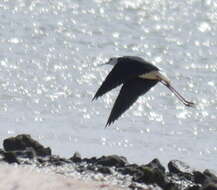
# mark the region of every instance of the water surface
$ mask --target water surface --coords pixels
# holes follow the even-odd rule
[[[100,156],[104,154],[117,154],[125,156],[132,162],[146,163],[154,158],[158,158],[165,164],[172,159],[180,159],[199,169],[211,168],[216,170],[217,150],[216,138],[217,132],[217,89],[216,85],[217,57],[217,3],[213,1],[191,0],[187,1],[157,0],[138,0],[134,1],[126,0],[55,0],[49,1],[39,0],[35,1],[23,0],[2,0],[0,4],[0,104],[1,140],[7,137],[22,133],[28,133],[44,144],[51,147],[55,154],[70,157],[74,151],[78,151],[84,156]],[[99,66],[111,57],[129,55],[140,56],[158,66],[171,80],[173,85],[188,99],[193,101],[197,104],[196,108],[189,108],[184,106],[171,94],[169,90],[160,84],[143,96],[113,125],[105,130],[104,127],[115,99],[118,93],[119,87],[92,103],[91,99],[111,68],[110,66]]]

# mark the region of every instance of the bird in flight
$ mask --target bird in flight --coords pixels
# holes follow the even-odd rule
[[[109,64],[114,66],[110,73],[107,76],[93,98],[94,100],[103,95],[109,91],[122,84],[122,87],[112,109],[110,115],[106,124],[106,128],[108,126],[120,117],[138,98],[140,96],[144,94],[159,82],[166,86],[184,105],[192,107],[194,103],[188,101],[177,92],[171,85],[170,81],[165,76],[161,74],[158,68],[152,64],[147,62],[140,57],[132,56],[125,56],[121,57],[116,57],[110,58],[110,60],[104,64]]]

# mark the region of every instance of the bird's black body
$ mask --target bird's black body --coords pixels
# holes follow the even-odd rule
[[[152,80],[139,78],[140,75],[148,73],[154,71],[158,71],[159,69],[153,65],[143,60],[142,58],[138,57],[128,56],[124,56],[126,57],[121,57],[117,58],[117,62],[100,87],[97,91],[93,99],[96,99],[114,88],[122,84],[123,85],[113,107],[106,125],[107,126],[109,125],[121,116],[121,114],[125,112],[138,98],[140,96],[144,94],[159,81],[155,80]]]
[[[194,103],[188,101],[183,98],[171,85],[169,80],[159,72],[159,69],[155,66],[143,60],[142,58],[133,56],[123,56],[125,57],[111,58],[108,63],[114,66],[112,70],[105,79],[100,87],[97,91],[93,99],[96,99],[111,90],[118,86],[123,84],[123,85],[115,102],[107,122],[106,127],[112,123],[120,117],[138,98],[140,96],[144,94],[160,81],[163,84],[171,90],[184,105],[193,107]]]
[[[136,79],[132,79],[127,82],[124,83],[116,100],[113,107],[107,122],[106,126],[108,126],[113,122],[120,117],[120,115],[126,111],[138,98],[140,96],[144,94],[159,81],[155,80],[151,80],[147,79],[135,78]]]
[[[112,70],[108,75],[100,87],[97,91],[93,99],[96,99],[114,88],[120,85],[133,79],[138,78],[138,76],[143,74],[148,73],[152,71],[158,71],[159,69],[153,65],[149,63],[144,61],[143,59],[139,57],[129,56],[123,56],[125,57],[121,57],[117,58],[118,63],[116,64]]]

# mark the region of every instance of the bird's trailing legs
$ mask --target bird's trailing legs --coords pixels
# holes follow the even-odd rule
[[[142,76],[145,78],[151,79],[155,79],[159,81],[169,89],[185,106],[193,107],[195,104],[192,102],[187,101],[182,95],[181,97],[181,94],[176,91],[171,85],[169,79],[158,71],[155,71],[151,72]]]
[[[169,90],[174,94],[175,94],[176,97],[186,106],[193,107],[195,104],[192,102],[188,101],[182,96],[181,95],[181,94],[176,91],[171,85],[168,81],[165,81],[160,79],[160,82],[167,87],[168,87]]]

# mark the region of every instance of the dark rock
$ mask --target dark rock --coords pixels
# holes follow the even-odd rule
[[[163,188],[166,186],[166,180],[164,174],[162,174],[162,172],[155,168],[150,168],[146,166],[140,166],[140,171],[134,175],[133,180],[134,181],[141,183],[150,184],[156,184]]]
[[[82,162],[85,162],[89,164],[95,164],[97,160],[97,158],[95,157],[91,157],[93,158],[86,158],[82,159]]]
[[[29,148],[23,151],[8,151],[4,152],[4,151],[0,153],[2,157],[1,159],[9,163],[20,162],[20,160],[18,159],[23,158],[33,159],[35,156],[36,155],[34,150],[31,148]]]
[[[185,163],[181,161],[177,160],[173,160],[169,162],[168,165],[169,172],[176,174],[185,178],[191,181],[195,180],[192,178],[194,178],[193,176],[194,170],[189,166]]]
[[[210,171],[211,170],[206,169],[203,173],[207,178],[207,183],[212,183],[217,184],[217,176]]]
[[[67,159],[59,157],[60,156],[51,155],[53,156],[50,156],[48,161],[51,165],[60,166],[64,165],[65,164],[71,163],[71,161]]]
[[[32,139],[30,135],[21,134],[23,135],[18,135],[15,137],[11,137],[4,140],[3,145],[5,151],[22,151],[29,147],[33,148],[36,153],[37,156],[42,156],[42,157],[46,156],[50,156],[51,154],[51,149],[49,147],[47,148],[44,147],[36,141]]]
[[[97,158],[96,164],[110,167],[114,166],[115,167],[122,167],[126,165],[127,163],[127,159],[124,157],[115,155],[112,155],[108,156],[103,156],[98,159]]]
[[[200,186],[198,185],[194,185],[192,186],[188,187],[184,190],[201,190]]]
[[[168,184],[167,178],[165,174],[165,168],[161,166],[157,160],[154,160],[147,165],[139,166],[135,164],[127,165],[124,167],[118,168],[118,170],[116,170],[124,175],[129,175],[133,176],[133,181],[141,183],[150,184],[156,184],[161,187],[166,187],[167,182]]]
[[[90,158],[81,158],[81,155],[77,152],[69,159],[62,158],[51,154],[51,148],[45,148],[36,141],[32,139],[30,135],[18,135],[18,136],[6,139],[3,142],[4,150],[0,149],[0,160],[10,163],[27,164],[36,164],[37,167],[50,166],[62,166],[66,164],[71,164],[77,172],[86,174],[93,173],[101,173],[105,175],[111,175],[115,171],[125,175],[130,175],[132,180],[129,186],[132,190],[144,190],[144,184],[150,184],[157,188],[159,187],[164,190],[217,190],[217,176],[209,170],[202,172],[191,169],[188,165],[183,162],[176,160],[170,161],[168,164],[169,172],[166,172],[165,167],[163,167],[158,159],[155,159],[146,165],[128,164],[127,158],[115,155],[105,156],[98,158],[94,157]],[[21,159],[23,158],[29,158],[27,159]]]
[[[91,165],[84,166],[80,166],[80,168],[84,168],[83,169],[96,172],[97,170],[97,166],[95,165],[89,164]]]
[[[171,182],[170,182],[168,183],[167,183],[163,189],[164,190],[180,190],[179,186],[177,186],[179,185]]]
[[[217,176],[211,172],[211,171],[207,169],[207,171],[206,169],[203,173],[199,171],[194,171],[194,182],[198,184],[200,184],[204,186],[211,183],[212,185],[212,183],[217,184]]]
[[[79,166],[75,167],[75,170],[80,173],[82,173],[88,170],[93,171],[95,171],[95,167],[90,166],[90,168],[85,167],[82,165],[77,165]],[[89,166],[88,165],[88,167],[89,167]]]
[[[138,186],[138,184],[132,183],[128,186],[131,190],[146,190],[142,187]]]
[[[91,165],[87,165],[85,170],[85,167],[80,166],[79,169],[81,171],[80,169],[83,169],[82,172],[86,170],[93,171],[96,173],[98,173],[96,172],[108,175],[112,174],[111,169],[108,167],[100,165],[95,165],[89,164]]]
[[[217,190],[217,184],[209,184],[207,185],[200,190]]]
[[[10,164],[13,163],[18,163],[19,165],[19,162],[17,158],[16,153],[12,151],[8,151],[10,152],[4,152],[4,156],[3,160]]]
[[[144,166],[150,167],[148,168],[156,169],[161,172],[164,173],[165,173],[165,167],[163,166],[162,165],[158,159],[153,159],[151,162]]]
[[[76,163],[80,163],[82,160],[81,156],[79,152],[75,152],[74,155],[69,159],[73,162]]]
[[[181,161],[177,160],[173,160],[168,163],[168,168],[171,173],[177,173],[175,174],[180,173],[193,173],[194,170],[189,167],[191,166],[189,166],[185,163]]]
[[[47,165],[45,164],[49,161],[42,158],[43,157],[38,157],[37,160],[38,163],[43,166],[43,165]]]
[[[29,147],[27,147],[26,150],[22,151],[13,151],[15,152],[17,157],[28,158],[28,159],[32,159],[36,157],[36,153],[33,148]]]
[[[117,169],[117,171],[124,175],[131,175],[132,176],[141,171],[139,166],[136,164],[132,164],[128,165],[124,166],[126,167],[121,167]]]
[[[207,178],[205,174],[199,171],[195,171],[193,172],[194,178],[194,182],[198,184],[205,184],[207,180]]]
[[[109,175],[112,174],[111,169],[109,167],[99,166],[97,167],[97,171],[103,174]]]

